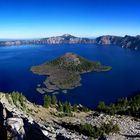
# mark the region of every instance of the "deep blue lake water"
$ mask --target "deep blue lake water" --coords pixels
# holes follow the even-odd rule
[[[140,90],[140,52],[137,52],[126,49],[123,49],[118,46],[99,46],[89,44],[91,45],[42,45],[27,45],[8,47],[0,47],[0,91],[4,92],[8,92],[17,91],[22,92],[30,101],[41,104],[44,96],[36,92],[37,83],[38,84],[42,83],[45,79],[45,76],[41,76],[33,74],[30,70],[31,66],[40,64],[58,57],[68,52],[73,52],[78,54],[91,60],[100,61],[102,64],[112,66],[112,70],[108,72],[99,73],[95,73],[95,72],[82,75],[82,86],[72,90],[69,90],[67,94],[61,93],[56,96],[63,101],[67,100],[73,103],[79,103],[85,105],[89,107],[95,107],[99,101],[104,101],[108,103],[116,101],[120,97],[130,96],[134,92]]]

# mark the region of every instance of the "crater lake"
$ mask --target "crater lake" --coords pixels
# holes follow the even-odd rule
[[[133,93],[140,90],[140,52],[134,51],[128,49],[124,49],[118,46],[112,45],[107,45],[77,44],[62,44],[60,45],[25,45],[5,47],[0,47],[0,91],[9,93],[13,91],[18,91],[27,97],[30,101],[38,104],[42,104],[44,95],[36,91],[37,85],[41,84],[46,78],[46,76],[42,76],[34,74],[30,70],[32,66],[38,65],[43,63],[54,59],[68,52],[75,53],[86,58],[90,60],[97,61],[101,62],[104,65],[111,66],[113,70],[106,72],[98,73],[94,72],[82,74],[82,80],[81,82],[82,86],[76,88],[68,91],[67,93],[60,93],[56,95],[61,101],[69,101],[73,104],[81,104],[93,108],[97,105],[99,101],[105,101],[105,103],[110,103],[116,101],[118,98],[131,96]]]

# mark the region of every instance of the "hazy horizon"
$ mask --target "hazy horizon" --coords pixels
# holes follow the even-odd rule
[[[140,34],[140,19],[138,18],[140,14],[139,10],[140,2],[137,0],[78,0],[19,0],[0,0],[0,15],[1,19],[0,26],[0,39],[28,39],[41,38],[55,36],[59,36],[68,33],[80,37],[95,37],[105,35],[112,35],[121,36],[128,35],[135,36]]]
[[[13,37],[5,38],[0,38],[0,41],[8,41],[21,40],[35,40],[39,39],[53,37],[62,36],[65,34],[62,34],[58,35],[47,36],[41,37],[31,37],[33,38],[29,37],[25,37],[27,38],[22,37],[20,38],[21,37],[17,38],[11,38]],[[106,34],[93,37],[95,36],[78,36],[71,34],[70,35],[81,38],[87,38],[94,39],[101,36],[108,36],[106,35],[113,36],[118,36],[120,35],[114,35]],[[137,35],[130,35],[127,34],[125,35],[123,36],[121,36],[119,37],[124,37],[125,36],[128,35],[129,36],[139,36]]]

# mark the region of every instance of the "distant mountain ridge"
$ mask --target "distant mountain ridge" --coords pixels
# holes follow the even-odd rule
[[[69,34],[65,34],[61,36],[60,36],[44,38],[40,39],[28,40],[22,40],[6,41],[0,41],[0,46],[6,46],[17,45],[34,44],[95,44],[108,45],[115,44],[113,45],[118,45],[124,48],[129,48],[135,50],[140,50],[140,35],[133,37],[135,36],[129,36],[127,35],[123,37],[118,36],[114,36],[108,35],[98,37],[94,39],[86,38],[76,37]]]

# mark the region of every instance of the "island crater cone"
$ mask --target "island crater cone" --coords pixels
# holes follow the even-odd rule
[[[81,79],[80,73],[81,74],[89,72],[100,72],[112,70],[110,66],[104,66],[99,62],[92,61],[88,60],[85,58],[74,53],[69,52],[49,62],[47,62],[38,66],[33,66],[31,69],[32,72],[36,74],[42,75],[46,75],[48,76],[46,80],[44,82],[45,87],[41,87],[37,88],[37,92],[38,91],[41,93],[52,92],[60,90],[66,90],[75,88],[81,85],[80,83]]]

